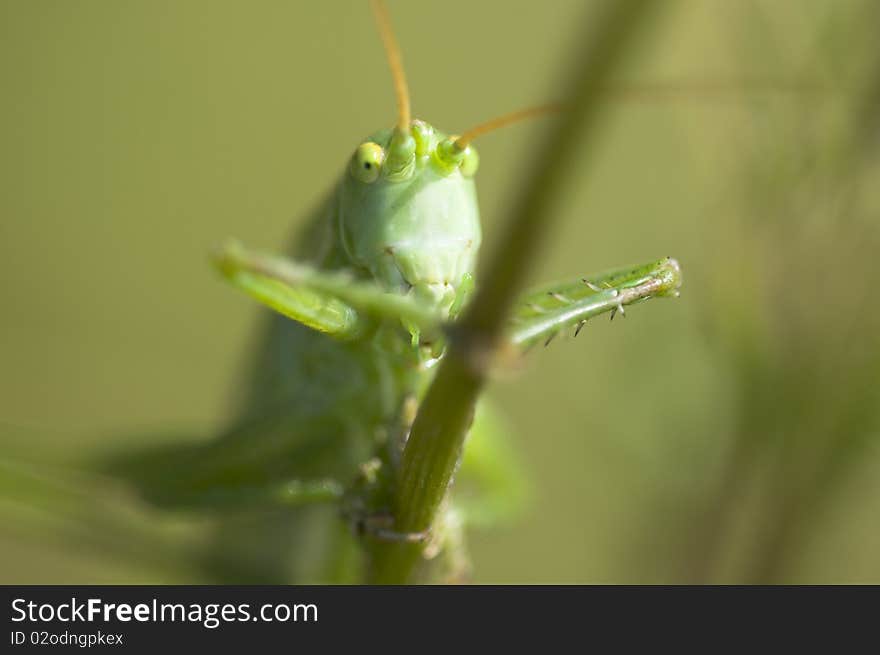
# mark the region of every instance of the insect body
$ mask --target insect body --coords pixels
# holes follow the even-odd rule
[[[478,411],[454,495],[431,534],[397,533],[386,512],[401,452],[416,410],[445,345],[444,325],[455,320],[470,295],[482,236],[474,182],[479,159],[470,139],[487,130],[486,125],[452,137],[411,116],[402,65],[382,7],[374,2],[394,75],[399,107],[397,126],[374,133],[357,146],[334,189],[311,221],[291,260],[255,254],[232,242],[215,256],[219,269],[232,284],[277,311],[270,317],[235,421],[226,434],[206,445],[182,446],[125,457],[112,463],[111,469],[134,481],[144,496],[159,506],[213,512],[216,520],[201,562],[215,580],[246,582],[354,582],[371,563],[361,543],[379,538],[424,541],[426,559],[435,556],[439,575],[459,575],[462,569],[461,521],[480,521],[507,512],[522,494],[521,475],[492,425],[496,422],[487,408]],[[651,297],[675,294],[681,280],[676,262],[665,258],[642,266],[614,271],[547,288],[526,296],[510,327],[510,343],[522,347],[548,340],[563,329],[579,330],[590,317]],[[490,127],[509,122],[510,117],[490,123]]]

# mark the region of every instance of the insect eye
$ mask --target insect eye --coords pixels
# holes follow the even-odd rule
[[[479,163],[479,157],[475,148],[470,144],[460,145],[459,136],[453,134],[437,144],[434,154],[434,162],[444,174],[448,175],[456,170],[460,170],[461,174],[466,177],[471,177],[476,173]]]
[[[373,142],[367,142],[360,145],[354,153],[351,164],[351,171],[354,177],[360,181],[366,183],[373,183],[379,176],[380,170],[385,157],[385,152],[382,147]]]

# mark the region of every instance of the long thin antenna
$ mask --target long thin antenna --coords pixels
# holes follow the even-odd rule
[[[371,0],[371,6],[380,34],[391,72],[397,101],[398,115],[398,130],[405,133],[409,132],[411,121],[411,108],[408,87],[401,57],[399,46],[395,38],[387,8],[382,0]]]
[[[750,98],[750,92],[765,95],[770,93],[789,94],[822,93],[822,88],[815,84],[795,80],[750,78],[703,79],[698,78],[648,83],[620,84],[608,87],[602,100],[610,102],[650,102],[691,100],[728,102]],[[468,146],[474,139],[503,127],[532,118],[559,113],[565,110],[565,103],[554,103],[522,109],[492,119],[467,130],[454,142],[459,151]]]
[[[466,131],[455,140],[456,147],[462,150],[469,145],[471,141],[487,133],[512,124],[532,118],[557,113],[563,110],[564,104],[547,104],[523,109],[500,116],[478,125]]]

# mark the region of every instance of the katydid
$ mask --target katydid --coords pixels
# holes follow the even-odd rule
[[[461,577],[467,564],[461,544],[463,525],[503,519],[523,496],[522,474],[504,441],[498,419],[486,405],[478,409],[455,487],[437,524],[426,534],[397,533],[388,516],[388,500],[409,429],[454,322],[471,296],[482,237],[475,182],[480,160],[472,141],[492,129],[551,110],[542,108],[517,112],[453,136],[412,117],[402,63],[383,4],[372,2],[392,71],[398,109],[396,125],[376,131],[356,146],[339,179],[309,223],[290,259],[253,252],[233,241],[215,252],[215,265],[229,283],[272,309],[249,377],[240,383],[245,395],[230,430],[206,445],[183,445],[116,458],[108,468],[134,482],[143,497],[162,508],[210,514],[214,525],[202,559],[206,573],[218,581],[275,582],[355,582],[370,563],[359,541],[396,540],[423,542],[425,558],[435,561],[437,578]],[[590,318],[603,313],[623,313],[625,306],[654,297],[676,295],[681,279],[676,260],[664,258],[647,264],[583,277],[525,294],[509,325],[508,342],[513,351],[548,342],[562,329],[577,333]]]
[[[403,67],[384,7],[372,2],[394,78],[398,109],[396,126],[373,133],[356,147],[340,179],[310,222],[291,260],[253,253],[233,241],[219,249],[214,260],[227,281],[273,309],[234,426],[211,444],[127,456],[113,466],[135,480],[145,497],[163,507],[217,512],[217,525],[204,557],[205,568],[222,581],[355,581],[361,577],[358,539],[424,540],[426,556],[444,555],[439,576],[462,574],[461,523],[488,521],[512,510],[522,495],[521,475],[487,408],[478,411],[458,480],[462,492],[452,498],[432,534],[397,534],[387,520],[388,495],[407,433],[438,358],[443,356],[446,326],[455,320],[470,295],[482,236],[475,186],[479,157],[471,141],[487,131],[546,110],[525,110],[452,137],[411,115]],[[676,262],[667,258],[642,266],[581,278],[526,295],[509,328],[510,345],[522,348],[550,339],[562,329],[579,330],[589,318],[647,298],[676,294],[681,278]]]

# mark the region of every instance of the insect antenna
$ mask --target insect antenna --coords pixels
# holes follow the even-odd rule
[[[400,49],[394,34],[389,14],[383,0],[371,0],[371,6],[380,34],[393,80],[394,88],[397,101],[398,117],[397,130],[408,134],[411,122],[411,107],[408,87],[401,56]]]
[[[462,133],[455,141],[456,148],[463,150],[475,139],[488,133],[509,125],[533,118],[558,113],[564,109],[564,104],[547,104],[523,109],[499,116],[478,125]]]
[[[822,87],[808,82],[779,79],[741,78],[720,79],[702,79],[698,78],[649,83],[615,85],[604,90],[607,101],[620,102],[646,102],[692,100],[713,101],[733,101],[749,93],[769,94],[774,93],[787,94],[822,93]],[[562,112],[566,107],[564,103],[553,103],[526,108],[496,117],[463,132],[454,142],[457,149],[463,150],[475,139],[503,127],[529,119]]]

